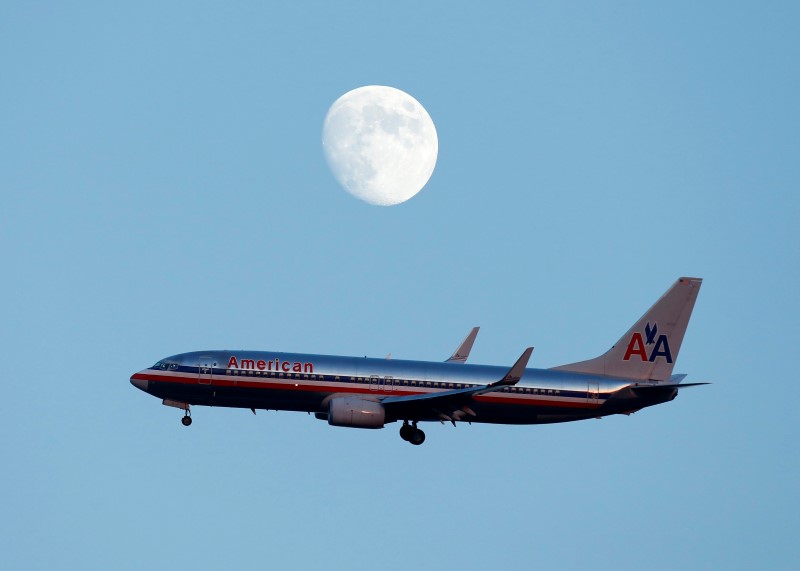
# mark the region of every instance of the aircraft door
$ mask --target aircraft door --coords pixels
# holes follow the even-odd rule
[[[213,358],[210,356],[200,356],[198,360],[198,384],[210,384],[213,376]]]
[[[587,403],[595,407],[599,405],[599,382],[591,382],[591,380],[588,384],[587,395]]]
[[[393,390],[393,377],[389,376],[384,377],[380,377],[376,375],[372,375],[370,378],[370,384],[369,386],[371,390],[382,391],[389,391]]]

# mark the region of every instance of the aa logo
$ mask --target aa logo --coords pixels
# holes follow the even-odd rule
[[[657,357],[664,357],[667,363],[672,363],[673,361],[668,341],[667,334],[658,335],[657,323],[653,324],[652,329],[649,321],[645,328],[645,338],[640,332],[636,332],[632,335],[623,358],[624,361],[629,361],[632,357],[637,356],[644,362],[654,362]]]

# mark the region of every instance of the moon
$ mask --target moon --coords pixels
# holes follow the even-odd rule
[[[357,198],[374,205],[389,206],[399,204],[412,198],[426,185],[434,170],[438,154],[438,137],[433,121],[422,105],[410,95],[396,88],[372,85],[358,88],[344,94],[331,105],[324,122],[322,140],[325,157],[336,179],[345,190]]]

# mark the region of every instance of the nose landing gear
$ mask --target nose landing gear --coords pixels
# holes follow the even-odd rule
[[[181,420],[182,424],[187,427],[191,425],[192,423],[191,412],[190,407],[187,403],[184,409],[184,415]]]
[[[189,427],[192,423],[190,406],[188,403],[166,399],[165,398],[162,402],[163,405],[172,407],[180,409],[184,411],[184,415],[181,421],[183,425]]]
[[[416,446],[421,445],[425,440],[425,433],[421,430],[417,428],[417,422],[413,421],[410,425],[408,421],[404,421],[400,429],[400,437],[404,440]]]

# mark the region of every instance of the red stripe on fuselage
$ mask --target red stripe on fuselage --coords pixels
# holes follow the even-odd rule
[[[319,381],[315,384],[302,383],[303,379],[286,379],[281,382],[240,380],[241,378],[229,380],[217,375],[212,379],[202,378],[211,382],[199,382],[200,377],[196,375],[187,377],[179,374],[166,374],[148,375],[140,372],[133,375],[133,379],[152,381],[162,383],[172,383],[186,385],[197,385],[205,387],[238,387],[268,390],[319,392],[380,395],[385,396],[406,396],[422,394],[435,394],[442,391],[433,390],[429,391],[410,390],[406,388],[396,388],[392,391],[355,387],[348,383],[332,381]],[[530,395],[518,395],[512,396],[506,393],[483,394],[473,397],[476,401],[491,404],[507,404],[525,406],[590,409],[597,409],[605,400],[599,399],[595,402],[580,402],[580,397],[565,397],[571,400],[560,400],[558,396],[542,400]]]

